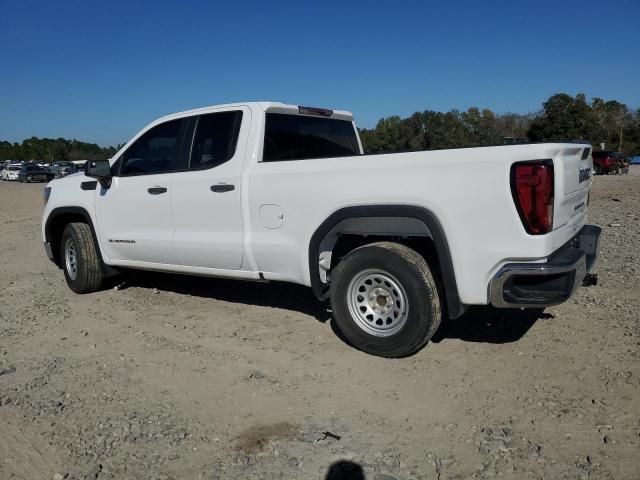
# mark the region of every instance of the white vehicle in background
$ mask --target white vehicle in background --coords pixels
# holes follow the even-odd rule
[[[173,114],[149,124],[109,161],[90,161],[84,174],[51,181],[46,189],[42,231],[46,254],[62,269],[69,287],[78,294],[99,290],[106,276],[128,268],[261,281],[287,281],[311,287],[319,300],[330,299],[336,325],[354,346],[371,354],[394,358],[412,354],[428,342],[444,317],[457,318],[471,305],[492,305],[499,308],[541,308],[566,301],[578,286],[590,280],[598,249],[599,227],[585,224],[592,167],[591,146],[583,144],[558,143],[472,148],[365,156],[351,113],[261,101],[219,106]]]
[[[9,160],[6,160],[0,163],[0,180],[6,180],[5,175],[6,177],[5,171],[9,165],[9,164],[13,163]]]
[[[22,168],[22,164],[8,164],[2,171],[2,180],[11,181],[17,181],[19,172]]]

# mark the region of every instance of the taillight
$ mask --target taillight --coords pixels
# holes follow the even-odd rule
[[[533,235],[545,234],[551,231],[553,223],[554,183],[553,161],[546,160],[544,161],[523,162],[512,165],[511,170],[511,188],[513,199],[526,232]]]
[[[320,108],[311,107],[299,106],[299,114],[304,115],[309,115],[325,117],[330,117],[334,114],[333,110]]]

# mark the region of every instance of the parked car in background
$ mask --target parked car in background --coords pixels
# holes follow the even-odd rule
[[[593,169],[595,175],[614,173],[619,173],[621,166],[621,164],[624,158],[621,152],[613,151],[595,151],[592,153],[593,159]]]
[[[53,162],[48,168],[51,173],[55,175],[53,176],[58,179],[57,174],[60,168],[60,162]]]
[[[22,169],[22,165],[18,164],[10,164],[5,167],[2,171],[2,180],[9,181],[18,181],[18,175],[21,169]]]
[[[640,156],[634,156],[629,159],[629,163],[632,164],[640,164]]]
[[[629,167],[630,163],[629,158],[623,157],[620,162],[620,172],[623,174],[628,174],[629,172]]]
[[[78,170],[75,165],[71,162],[56,162],[51,166],[51,170],[55,177],[56,178],[61,178],[73,173],[77,173]]]
[[[54,177],[51,173],[47,172],[47,170],[39,165],[29,164],[22,167],[18,174],[18,181],[22,183],[26,182],[28,183],[36,181],[42,182],[51,181]]]

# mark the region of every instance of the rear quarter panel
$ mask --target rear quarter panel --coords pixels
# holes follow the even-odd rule
[[[448,241],[461,300],[464,304],[486,304],[488,300],[488,282],[499,267],[509,261],[540,261],[565,243],[584,223],[586,212],[579,212],[563,225],[546,235],[533,237],[525,232],[512,199],[510,187],[510,167],[513,162],[550,158],[557,164],[555,170],[560,171],[564,144],[541,144],[437,151],[264,163],[259,162],[250,167],[248,185],[252,248],[257,265],[266,277],[309,285],[308,245],[311,237],[319,225],[334,212],[348,206],[371,205],[413,205],[430,210],[439,219]],[[260,219],[261,205],[276,205],[281,209],[283,220],[280,228],[267,228]],[[556,203],[564,190],[564,177],[555,175]]]

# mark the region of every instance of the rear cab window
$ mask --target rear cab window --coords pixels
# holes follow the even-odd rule
[[[263,153],[263,162],[317,159],[333,157],[356,156],[361,154],[356,130],[352,121],[325,117],[267,112],[265,122],[265,133]]]
[[[207,114],[198,117],[192,144],[189,165],[189,169],[194,170],[214,168],[230,160],[235,154],[242,117],[242,110],[229,111]]]

